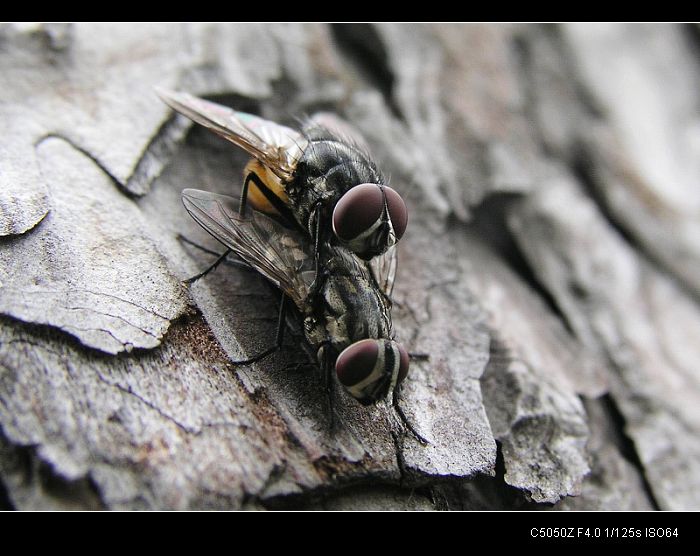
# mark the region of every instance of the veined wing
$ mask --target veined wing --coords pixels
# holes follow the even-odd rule
[[[285,182],[292,178],[296,165],[307,145],[306,139],[298,132],[292,129],[250,114],[235,111],[230,108],[196,97],[187,93],[170,91],[157,87],[156,92],[170,107],[199,124],[211,130],[242,148],[258,160]]]
[[[229,248],[289,296],[299,309],[304,309],[314,277],[314,257],[312,247],[302,234],[285,227],[267,215],[251,210],[241,217],[237,211],[239,200],[231,197],[194,189],[185,189],[182,194],[183,204],[192,217],[215,238]]]

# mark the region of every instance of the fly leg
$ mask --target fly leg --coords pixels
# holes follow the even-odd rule
[[[405,308],[411,316],[414,321],[419,325],[421,324],[414,311],[408,303],[404,303],[400,301],[389,296],[385,296],[392,306],[395,305],[400,308]],[[410,359],[415,360],[424,361],[430,359],[430,354],[423,352],[408,352]]]
[[[405,414],[403,410],[399,404],[399,395],[398,388],[393,390],[392,399],[392,405],[396,413],[404,426],[421,444],[425,445],[429,445],[428,440],[424,438],[421,434],[417,432]]]
[[[318,371],[319,367],[319,363],[315,353],[313,353],[308,349],[308,345],[304,336],[303,332],[295,331],[294,327],[287,327],[286,332],[291,339],[293,345],[299,345],[304,355],[303,359],[289,364],[282,368],[283,371],[294,372],[298,372],[303,369],[310,371]]]
[[[232,361],[231,363],[238,366],[249,365],[259,361],[281,349],[284,339],[286,311],[286,294],[282,293],[282,297],[281,297],[276,340],[275,344],[266,350],[254,356],[244,360]]]
[[[245,178],[240,199],[239,208],[239,216],[244,216],[247,205],[248,190],[249,186],[249,182],[253,180],[255,175],[252,171]]]
[[[245,179],[240,200],[238,212],[239,216],[244,216],[246,211],[249,185],[250,181],[252,181],[261,188],[265,187],[258,176],[254,172],[250,172]],[[190,284],[201,278],[213,270],[222,263],[231,252],[231,249],[229,248],[217,258],[215,262],[206,269],[198,274],[187,279],[183,282]],[[215,254],[213,252],[194,243],[179,235],[180,239],[205,251],[211,254]],[[241,261],[240,265],[248,268],[252,268],[246,263]]]
[[[335,414],[334,399],[334,366],[332,363],[332,358],[328,356],[327,346],[324,346],[321,362],[321,377],[326,394],[328,406],[328,414],[331,433],[337,430],[337,423]]]
[[[231,251],[232,250],[228,249],[218,257],[209,267],[195,275],[182,281],[187,284],[191,284],[205,276],[210,272],[214,270],[224,261]]]
[[[239,216],[244,216],[248,202],[248,193],[250,181],[252,182],[274,210],[281,216],[284,221],[285,225],[296,227],[300,232],[306,232],[298,224],[289,206],[271,189],[265,183],[255,171],[250,171],[247,175],[244,181],[239,207]]]
[[[335,432],[337,430],[338,424],[336,417],[334,399],[335,392],[334,385],[335,387],[334,374],[334,366],[330,364],[330,360],[329,358],[325,365],[326,367],[325,371],[326,389],[330,422],[330,428],[331,432]]]
[[[392,404],[394,411],[395,411],[404,427],[423,445],[429,445],[428,440],[423,437],[414,427],[399,404],[399,396],[402,385],[398,385],[392,392]],[[429,354],[421,353],[409,352],[410,359],[425,360],[429,359]]]
[[[190,284],[198,280],[209,273],[214,270],[223,262],[229,265],[237,267],[246,270],[254,270],[249,264],[242,260],[236,259],[227,259],[227,256],[231,254],[231,249],[227,249],[224,253],[220,254],[205,247],[191,240],[180,234],[176,237],[182,242],[190,245],[208,254],[217,256],[217,259],[211,265],[201,272],[183,281],[185,283]]]

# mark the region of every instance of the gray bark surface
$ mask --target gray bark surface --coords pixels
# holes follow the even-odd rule
[[[5,24],[0,29],[0,315],[0,503],[16,509],[671,509],[700,510],[700,158],[700,28],[680,25],[138,24]],[[156,86],[187,91],[285,124],[320,110],[335,112],[358,128],[409,207],[410,223],[400,247],[393,316],[398,338],[411,351],[429,353],[429,360],[415,360],[401,393],[400,408],[427,445],[410,433],[389,404],[363,408],[344,392],[336,391],[337,429],[331,430],[322,382],[292,335],[280,352],[256,365],[237,367],[230,362],[256,354],[274,341],[278,306],[269,286],[257,274],[226,264],[189,287],[181,281],[207,266],[214,257],[178,240],[178,233],[219,253],[221,247],[191,220],[180,203],[180,192],[188,186],[231,195],[239,190],[246,154],[169,111],[152,90]]]

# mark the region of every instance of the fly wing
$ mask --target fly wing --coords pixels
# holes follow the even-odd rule
[[[378,286],[387,297],[391,299],[395,280],[398,260],[397,256],[398,254],[397,245],[395,244],[384,253],[371,259],[369,263]]]
[[[230,108],[185,93],[156,88],[157,94],[172,108],[197,123],[211,130],[240,147],[257,159],[284,181],[289,181],[292,177],[297,163],[307,145],[307,140],[298,132],[292,129],[247,113],[234,111]]]
[[[250,210],[244,215],[239,215],[237,209],[239,201],[235,198],[194,189],[185,189],[182,194],[183,204],[192,217],[215,238],[235,253],[288,295],[298,308],[303,310],[309,296],[310,286],[314,278],[314,257],[311,245],[301,234],[285,227],[273,219],[261,213]]]

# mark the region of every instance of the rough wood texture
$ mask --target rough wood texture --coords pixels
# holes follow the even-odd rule
[[[679,25],[235,25],[201,24],[1,24],[0,34],[0,281],[0,503],[20,509],[68,508],[547,509],[700,509],[700,199],[696,185],[700,176],[700,31]],[[231,194],[238,188],[245,156],[223,141],[172,115],[151,90],[156,85],[187,90],[281,122],[322,109],[337,112],[359,128],[409,205],[411,220],[401,248],[394,317],[399,339],[414,351],[429,352],[430,360],[414,362],[399,405],[428,445],[418,442],[388,405],[365,408],[338,392],[338,430],[331,432],[319,377],[292,337],[280,353],[257,365],[236,369],[229,363],[270,345],[276,322],[275,298],[260,277],[229,264],[188,288],[181,283],[213,258],[177,240],[177,235],[220,249],[183,211],[179,192],[188,186]]]

